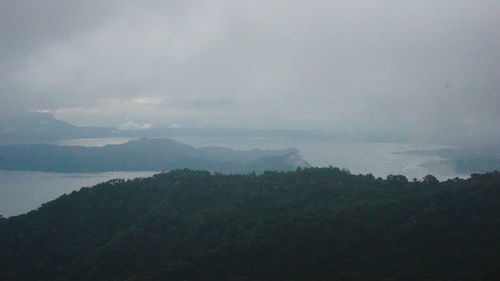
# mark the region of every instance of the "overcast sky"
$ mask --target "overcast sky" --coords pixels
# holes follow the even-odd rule
[[[58,118],[80,125],[104,125],[137,124],[144,127],[164,125],[190,127],[347,129],[355,131],[377,130],[411,136],[481,137],[499,137],[500,130],[500,1],[424,0],[400,1],[254,1],[74,1],[32,1],[2,0],[0,6],[0,109],[3,114],[15,111],[50,111]]]

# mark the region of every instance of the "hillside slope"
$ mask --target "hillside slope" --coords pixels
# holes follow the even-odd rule
[[[126,181],[114,180],[62,196],[25,215],[0,220],[0,280],[388,280],[498,280],[500,267],[500,172],[476,175],[467,180],[429,181],[404,183],[400,177],[389,177],[386,181],[369,175],[353,175],[335,168],[314,168],[281,173],[269,172],[259,175],[225,175],[185,170],[178,170],[148,178]]]

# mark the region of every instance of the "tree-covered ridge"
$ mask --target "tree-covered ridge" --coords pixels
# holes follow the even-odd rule
[[[0,220],[0,280],[498,280],[500,268],[500,172],[472,176],[468,180],[457,179],[439,182],[430,175],[421,181],[409,182],[402,176],[390,176],[385,180],[368,175],[354,175],[336,168],[311,168],[288,172],[267,172],[261,175],[226,175],[187,170],[177,170],[147,178],[124,181],[114,180],[62,196],[25,215]]]

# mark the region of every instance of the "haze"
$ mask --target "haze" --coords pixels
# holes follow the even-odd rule
[[[380,133],[425,142],[496,142],[500,136],[500,1],[432,1],[411,1],[104,1],[0,1],[0,110],[3,115],[29,111],[45,111],[53,113],[58,119],[85,126],[130,126],[135,129],[160,126],[204,128],[296,129],[346,130],[354,134]]]

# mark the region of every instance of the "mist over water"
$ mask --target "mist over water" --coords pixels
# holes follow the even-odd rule
[[[331,166],[348,169],[355,174],[364,174],[371,173],[375,176],[384,178],[389,174],[403,174],[410,180],[414,178],[420,179],[427,174],[433,174],[441,180],[456,177],[465,177],[469,175],[457,175],[451,167],[442,167],[437,175],[435,170],[431,170],[421,165],[431,162],[438,162],[445,159],[438,156],[406,154],[398,152],[444,148],[442,145],[390,143],[353,142],[329,140],[303,139],[260,137],[175,137],[171,139],[197,147],[217,146],[228,147],[239,150],[264,149],[279,149],[294,148],[298,149],[305,160],[309,162],[312,166],[323,167]],[[0,171],[0,214],[7,216],[17,215],[35,209],[45,202],[52,200],[65,193],[69,193],[84,186],[91,186],[115,178],[131,179],[137,177],[145,177],[153,175],[156,171],[126,172],[85,173],[51,173],[27,171]],[[135,138],[89,138],[87,139],[68,139],[54,142],[59,145],[98,146],[124,143]]]
[[[375,176],[384,178],[389,174],[403,174],[411,180],[413,177],[420,179],[427,174],[434,173],[420,164],[443,160],[440,156],[404,154],[398,153],[413,150],[425,150],[436,149],[446,147],[441,145],[427,144],[389,143],[359,142],[328,140],[254,137],[247,137],[243,138],[237,137],[228,138],[208,137],[177,137],[172,139],[198,147],[209,146],[225,146],[237,149],[247,150],[256,148],[265,149],[297,148],[301,154],[312,166],[323,167],[332,166],[347,169],[356,174],[360,173],[364,174],[371,173]],[[456,175],[452,169],[442,169],[441,174],[435,175],[440,179],[446,179],[452,177],[465,175]]]
[[[281,137],[172,137],[174,140],[197,147],[207,147],[212,146],[227,147],[238,150],[265,149],[271,150],[276,149],[297,148],[300,153],[312,166],[319,167],[331,166],[348,169],[353,173],[360,173],[364,174],[371,173],[375,176],[384,178],[389,174],[402,174],[411,179],[415,178],[419,179],[428,174],[433,174],[441,180],[456,177],[465,177],[469,175],[459,175],[450,167],[441,167],[437,171],[427,168],[421,165],[432,162],[436,163],[445,159],[439,156],[402,153],[403,152],[418,150],[430,150],[444,148],[448,146],[433,144],[417,144],[386,142],[364,142],[342,141],[327,139],[301,139]],[[86,139],[68,139],[55,142],[53,144],[64,145],[101,146],[109,144],[122,144],[135,138],[88,138]]]
[[[50,143],[52,144],[64,146],[77,146],[94,147],[108,145],[122,144],[135,139],[137,138],[125,137],[117,137],[115,138],[87,138],[69,139],[65,139],[57,140]]]
[[[500,0],[349,1],[219,0],[170,1],[0,0],[0,281],[63,280],[403,280],[500,280],[500,68]]]

